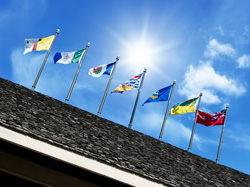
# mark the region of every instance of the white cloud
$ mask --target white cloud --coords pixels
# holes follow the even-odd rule
[[[176,120],[174,120],[170,118],[170,119],[167,120],[166,135],[167,136],[169,140],[173,141],[177,141],[184,140],[187,142],[191,141],[190,140],[192,128],[193,123],[190,124],[190,128],[185,127],[183,124]],[[194,137],[193,141],[194,141],[199,144],[203,143],[204,142],[202,138],[196,133],[195,135],[194,133]]]
[[[148,124],[146,126],[151,129],[153,129],[157,127],[158,126],[160,125],[158,124],[162,124],[163,120],[163,116],[158,113],[148,113],[148,114],[144,116],[142,120],[143,120],[143,124],[142,122],[143,126],[144,124]]]
[[[186,142],[187,146],[190,140],[192,128],[193,123],[191,121],[190,128],[185,127],[182,123],[177,120],[171,119],[173,118],[168,118],[166,122],[164,131],[163,136],[163,140],[166,138],[170,143],[176,145],[185,142]],[[143,115],[142,122],[143,126],[152,131],[155,131],[156,129],[160,129],[163,122],[163,120],[164,116],[159,114],[160,113],[153,112],[155,113],[150,113],[144,116]],[[204,141],[197,133],[193,135],[195,136],[194,137],[193,141],[195,141],[195,145],[199,148],[201,147],[200,145],[205,142]],[[160,131],[156,133],[160,133]]]
[[[239,136],[233,135],[232,134],[228,137],[231,139],[235,142],[235,143],[234,147],[237,148],[241,148],[245,149],[250,150],[250,143],[249,145],[250,140],[250,136],[248,135],[239,135],[241,136],[237,135]]]
[[[47,95],[57,98],[66,97],[67,94],[70,87],[76,71],[78,64],[72,64],[69,69],[69,65],[56,64],[56,65],[52,63],[52,55],[50,55],[47,61],[41,74],[35,90]],[[35,80],[41,66],[45,58],[46,52],[36,52],[36,51],[23,55],[23,49],[19,48],[13,50],[11,54],[12,72],[13,77],[13,81],[28,88],[32,88],[32,86]],[[94,91],[94,85],[92,85],[86,81],[82,81],[78,80],[75,85],[74,90],[82,90],[82,89],[90,91]],[[82,74],[79,74],[78,79],[86,75]]]
[[[243,149],[250,150],[250,143],[249,145],[250,139],[250,135],[248,133],[250,129],[249,128],[248,124],[240,124],[240,126],[237,122],[237,124],[234,124],[236,128],[232,129],[227,129],[227,133],[225,134],[225,138],[226,138],[230,139],[230,143],[229,141],[230,147],[237,149]]]
[[[37,71],[41,65],[44,59],[44,54],[42,54],[36,55],[32,57],[25,55],[23,55],[23,50],[19,48],[14,50],[13,51],[11,55],[12,68],[14,81],[17,83],[31,88],[32,85],[38,72]]]
[[[240,44],[244,44],[242,45],[246,44],[244,45],[250,44],[250,28],[247,24],[244,28],[244,29],[243,33],[239,39]]]
[[[223,36],[225,35],[225,33],[222,27],[220,25],[218,28],[219,33]]]
[[[248,55],[244,54],[244,55],[240,57],[237,59],[238,67],[241,68],[246,68],[250,67],[250,55]]]
[[[235,49],[230,45],[232,44],[223,44],[219,43],[216,39],[212,39],[207,46],[204,55],[206,57],[214,58],[219,56],[220,55],[225,55],[231,57],[233,57],[235,53]]]
[[[234,95],[238,96],[246,92],[246,91],[245,87],[236,82],[235,80],[227,78],[225,75],[221,75],[215,72],[215,71],[211,65],[211,64],[207,62],[196,68],[195,68],[191,64],[185,75],[185,78],[179,91],[180,94],[185,96],[189,98],[197,97],[201,91],[203,93],[202,102],[209,104],[218,104],[222,102],[219,97],[217,93],[221,93],[225,95]]]

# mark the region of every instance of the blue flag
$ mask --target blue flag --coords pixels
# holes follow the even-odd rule
[[[172,86],[173,85],[169,85],[171,86],[165,87],[155,92],[144,102],[142,106],[146,103],[153,102],[168,101],[170,93]]]

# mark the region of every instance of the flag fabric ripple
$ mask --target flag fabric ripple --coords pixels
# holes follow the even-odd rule
[[[123,91],[138,89],[139,87],[142,75],[143,74],[138,74],[140,75],[135,76],[124,83],[119,85],[119,86],[115,89],[110,93],[123,93]]]
[[[199,110],[198,109],[198,113],[196,122],[204,125],[210,127],[208,126],[223,125],[224,123],[224,122],[226,110],[223,110],[219,112],[213,113],[206,113]]]
[[[170,93],[172,86],[173,85],[169,85],[171,86],[165,87],[153,93],[143,104],[143,105],[150,102],[157,102],[164,101],[168,101]]]
[[[108,75],[110,75],[111,72],[115,63],[116,62],[112,62],[114,63],[106,64],[99,66],[89,69],[88,75],[95,77],[99,77],[105,74]]]
[[[173,106],[169,115],[183,114],[191,112],[194,112],[195,110],[196,103],[199,97],[195,98],[194,98],[184,102],[178,103]]]
[[[50,47],[55,36],[56,35],[53,35],[48,37],[37,39],[25,39],[24,42],[25,46],[25,50],[23,54],[25,54],[34,50],[38,51],[49,50]]]
[[[83,55],[85,49],[82,49],[82,50],[71,52],[57,52],[54,56],[54,63],[70,64],[71,63],[80,63],[81,56]]]

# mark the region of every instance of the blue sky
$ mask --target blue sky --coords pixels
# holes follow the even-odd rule
[[[64,102],[79,64],[53,64],[53,57],[56,52],[69,52],[84,49],[89,41],[90,46],[68,104],[72,105],[92,113],[97,114],[109,77],[105,76],[95,78],[88,75],[89,68],[115,61],[117,54],[120,58],[102,112],[101,117],[105,118],[125,126],[128,126],[137,93],[136,89],[122,94],[109,93],[120,84],[147,69],[137,109],[132,126],[132,129],[158,139],[167,104],[166,102],[142,104],[152,93],[159,89],[171,85],[175,79],[176,83],[170,106],[198,96],[201,91],[203,95],[201,100],[200,109],[206,112],[216,112],[224,109],[227,103],[229,106],[219,163],[246,173],[250,175],[250,128],[248,115],[248,110],[250,102],[249,94],[250,66],[250,0],[220,0],[189,1],[159,0],[155,1],[145,0],[94,0],[90,1],[82,0],[60,1],[38,0],[26,0],[20,1],[10,0],[1,2],[0,13],[0,32],[1,36],[0,49],[2,56],[0,72],[0,77],[27,87],[31,88],[45,56],[46,52],[40,52],[36,51],[23,55],[24,47],[24,39],[45,37],[55,34],[56,30],[61,29],[59,33],[36,88],[36,91]],[[182,115],[168,116],[162,140],[187,151],[194,120],[194,112]],[[191,152],[211,160],[215,161],[221,133],[222,126],[206,127],[197,123]]]

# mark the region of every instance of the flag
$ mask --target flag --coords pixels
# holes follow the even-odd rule
[[[80,61],[81,57],[85,50],[86,49],[82,49],[82,50],[71,52],[57,52],[54,56],[54,63],[70,64],[71,63],[80,63]]]
[[[106,64],[99,66],[89,69],[88,75],[95,77],[99,77],[103,75],[104,74],[110,75],[111,72],[115,63],[116,62],[112,62],[114,63]]]
[[[175,104],[171,110],[170,114],[169,115],[183,114],[185,113],[194,112],[195,110],[195,106],[197,101],[199,97],[195,98],[194,98],[184,102]]]
[[[55,35],[53,35],[48,37],[37,39],[25,39],[24,42],[25,46],[25,50],[23,54],[25,54],[34,50],[39,51],[45,50],[49,50],[50,47],[52,42],[55,37]]]
[[[116,93],[123,93],[123,91],[138,89],[139,87],[142,75],[143,74],[138,74],[140,75],[135,76],[124,83],[119,85],[116,89],[114,89],[111,93],[115,92]]]
[[[153,93],[143,104],[144,105],[146,103],[153,102],[168,101],[170,92],[172,87],[172,85],[171,85],[167,87],[165,87]]]
[[[203,112],[199,110],[198,109],[198,113],[196,122],[204,125],[210,127],[208,126],[223,125],[224,123],[224,122],[226,110],[223,110],[219,112],[215,113],[211,113],[211,114]]]

